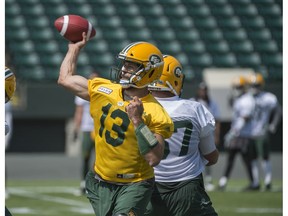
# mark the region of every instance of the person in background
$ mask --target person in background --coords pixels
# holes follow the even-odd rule
[[[89,101],[83,99],[77,96],[75,96],[75,100],[74,100],[76,107],[75,105],[74,122],[74,142],[77,138],[81,138],[82,160],[81,178],[80,187],[80,191],[76,193],[76,195],[80,195],[85,194],[85,179],[86,175],[90,169],[91,159],[93,155],[92,155],[94,148],[94,143],[95,141],[91,135],[91,134],[94,129],[94,123],[92,118],[90,114],[90,105]],[[92,72],[88,77],[88,79],[92,79],[99,76],[96,72]]]
[[[245,77],[241,75],[236,77],[232,80],[232,87],[231,96],[229,99],[229,104],[232,105],[232,119],[230,129],[224,137],[224,146],[227,152],[227,158],[226,165],[224,169],[224,175],[219,179],[218,188],[223,191],[227,185],[234,165],[235,159],[237,154],[240,153],[249,178],[250,186],[253,182],[253,179],[250,161],[249,160],[249,153],[248,148],[251,126],[251,121],[254,111],[254,101],[251,95],[247,91],[247,81]]]
[[[10,101],[14,94],[16,90],[16,77],[14,73],[7,67],[5,67],[5,105]],[[6,139],[8,138],[5,145],[7,144],[7,141],[11,141],[9,139],[9,133],[11,133],[11,125],[8,124],[12,122],[11,120],[13,119],[8,119],[12,116],[7,116],[5,115],[5,133]],[[5,207],[5,216],[12,216],[12,215],[6,206]],[[6,173],[5,175],[5,181],[6,179]],[[6,114],[6,110],[5,110],[5,114]],[[6,109],[6,105],[5,107],[5,109]]]
[[[153,167],[160,163],[164,152],[164,140],[172,135],[174,128],[173,122],[165,110],[148,91],[148,85],[158,80],[161,75],[164,63],[161,51],[151,43],[145,42],[134,42],[126,46],[117,56],[120,65],[111,69],[111,80],[100,78],[89,80],[82,76],[75,74],[77,62],[80,51],[88,42],[87,35],[83,32],[83,40],[76,43],[69,43],[67,53],[61,65],[58,80],[58,84],[85,100],[90,101],[90,112],[94,122],[96,159],[93,169],[86,176],[86,194],[97,216],[111,215],[115,216],[134,215],[143,215],[153,192],[154,178]]]
[[[278,125],[281,119],[282,113],[282,109],[278,102],[277,97],[273,94],[269,92],[263,90],[265,83],[263,77],[260,73],[256,73],[248,76],[249,91],[253,96],[255,103],[255,109],[253,117],[251,123],[251,146],[250,151],[252,171],[254,182],[250,189],[259,189],[260,185],[258,165],[258,157],[262,157],[262,167],[264,175],[264,180],[265,190],[271,190],[272,174],[272,167],[270,159],[270,142],[269,138],[271,134],[275,133]]]
[[[215,142],[216,146],[218,146],[220,141],[220,131],[221,127],[220,120],[220,112],[218,104],[211,98],[209,94],[209,90],[207,84],[204,82],[200,82],[202,83],[199,83],[195,98],[191,98],[191,100],[194,100],[202,104],[211,112],[215,119],[215,123],[216,125],[214,134],[215,138]],[[212,171],[211,167],[206,167],[205,172],[205,184],[206,190],[210,191],[214,190],[215,187],[213,183],[212,172]]]
[[[153,85],[149,85],[149,89],[155,97],[166,110],[173,120],[175,129],[173,134],[170,138],[165,140],[165,151],[164,156],[160,163],[154,167],[156,182],[154,191],[152,195],[151,201],[147,207],[146,215],[160,216],[158,215],[172,216],[211,215],[216,216],[217,214],[208,195],[205,190],[202,173],[206,166],[211,166],[217,162],[219,154],[214,141],[214,137],[215,121],[213,116],[204,105],[195,101],[180,98],[184,77],[182,70],[182,66],[178,60],[172,56],[164,55],[164,68],[159,81]]]

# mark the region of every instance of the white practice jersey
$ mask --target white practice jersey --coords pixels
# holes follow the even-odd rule
[[[255,108],[254,115],[252,121],[252,129],[251,133],[252,137],[260,137],[265,135],[267,131],[269,122],[269,119],[272,111],[278,104],[277,99],[275,95],[271,93],[262,91],[258,94],[254,96],[255,102]]]
[[[255,102],[253,97],[250,93],[246,93],[235,99],[235,100],[233,104],[233,115],[231,125],[231,130],[233,130],[237,132],[241,137],[250,137],[252,124],[251,126],[251,120],[254,113],[255,106]],[[241,129],[237,128],[237,126],[239,122],[237,121],[241,121],[244,119],[248,119],[245,123],[243,127]]]
[[[177,96],[170,98],[156,98],[169,114],[173,121],[175,130],[173,134],[170,138],[165,140],[165,150],[164,157],[158,165],[154,168],[156,181],[161,182],[176,182],[196,178],[205,168],[207,161],[201,152],[200,139],[214,134],[215,126],[215,120],[212,114],[208,110],[207,108],[198,102],[190,100],[182,99]],[[213,151],[217,148],[213,142],[210,147],[205,146],[206,150],[205,155]]]
[[[206,107],[212,114],[216,120],[219,120],[220,118],[220,111],[218,105],[215,101],[210,99],[210,103],[208,104],[205,100],[201,99],[196,100],[195,98],[190,98],[190,100],[194,100],[200,103]]]
[[[83,114],[81,122],[81,131],[88,132],[93,131],[94,129],[94,125],[93,120],[90,114],[90,102],[81,98],[77,96],[75,98],[75,104],[79,106],[83,106]]]

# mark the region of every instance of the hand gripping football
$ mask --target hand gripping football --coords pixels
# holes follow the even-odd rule
[[[92,38],[96,35],[96,30],[88,20],[80,16],[76,15],[65,15],[55,20],[54,25],[57,30],[60,34],[61,35],[68,40],[74,43],[82,40],[82,32],[86,32],[88,40]]]

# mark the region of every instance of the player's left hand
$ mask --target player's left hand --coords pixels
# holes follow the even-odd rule
[[[134,126],[138,126],[139,124],[143,122],[142,117],[142,116],[144,109],[142,101],[136,96],[134,96],[132,100],[130,102],[125,108],[126,112],[127,112],[128,116],[132,122],[133,122]]]

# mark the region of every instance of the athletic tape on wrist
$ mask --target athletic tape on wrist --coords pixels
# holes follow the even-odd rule
[[[139,148],[141,155],[145,155],[148,152],[154,147],[158,144],[158,140],[156,139],[154,135],[147,126],[143,123],[141,123],[136,129],[135,131],[138,143]]]

